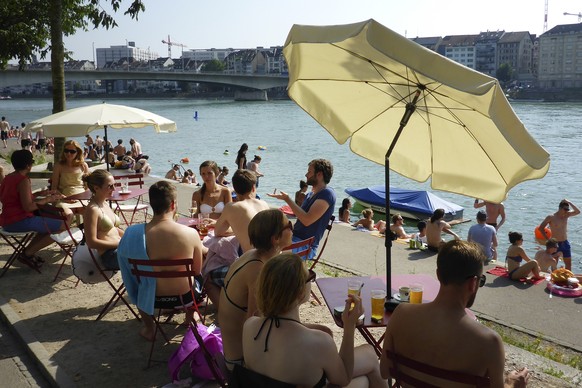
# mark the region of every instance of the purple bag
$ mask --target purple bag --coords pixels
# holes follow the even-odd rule
[[[207,327],[202,324],[197,324],[196,326],[192,325],[187,331],[183,339],[179,348],[173,353],[168,362],[169,371],[172,381],[178,381],[180,371],[185,362],[189,361],[192,375],[199,378],[207,380],[214,380],[217,378],[209,365],[209,362],[213,364],[215,370],[218,375],[219,379],[224,380],[224,377],[219,369],[215,359],[216,355],[223,352],[222,340],[221,336],[220,329],[214,325]],[[208,352],[209,360],[205,352],[200,346],[198,341],[203,341],[204,346]],[[192,332],[196,329],[196,333]],[[196,337],[200,337],[197,341]]]

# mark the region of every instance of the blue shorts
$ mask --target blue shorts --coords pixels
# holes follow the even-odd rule
[[[14,232],[18,233],[34,231],[35,232],[43,234],[50,234],[55,233],[60,231],[63,225],[61,221],[56,219],[33,216],[34,217],[29,217],[11,224],[3,226],[4,230],[8,232]]]
[[[101,259],[104,269],[109,270],[120,270],[119,265],[117,257],[117,248],[113,249],[110,249],[106,251],[101,255],[100,254]]]
[[[308,257],[308,260],[312,260],[316,257],[317,253],[317,247],[312,245],[310,253]],[[293,236],[292,239],[292,243],[300,242],[301,241],[305,239],[295,236]],[[296,253],[300,251],[301,251],[305,250],[301,248],[296,248],[291,251],[294,253]]]
[[[562,252],[564,258],[571,258],[571,248],[570,244],[568,240],[563,240],[565,241],[558,242],[558,247],[557,252]]]

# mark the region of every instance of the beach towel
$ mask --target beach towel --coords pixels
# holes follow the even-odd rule
[[[488,270],[487,273],[497,276],[502,277],[509,278],[508,270],[503,267],[497,266],[492,269]],[[538,279],[520,278],[519,281],[522,282],[527,282],[535,285],[540,283],[544,281],[546,279]]]
[[[124,284],[131,301],[141,310],[150,315],[154,315],[154,305],[156,290],[156,278],[141,278],[138,284],[137,279],[131,272],[131,267],[128,262],[128,258],[149,260],[146,247],[145,230],[145,224],[131,225],[127,228],[119,244],[117,256]],[[140,266],[140,269],[152,271],[151,266]]]

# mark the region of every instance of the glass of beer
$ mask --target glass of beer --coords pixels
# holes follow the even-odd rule
[[[194,218],[195,213],[196,215],[197,209],[197,205],[196,201],[192,201],[191,207],[189,209],[190,214],[190,218]]]
[[[207,225],[207,220],[211,214],[207,213],[199,213],[198,216],[199,223],[198,224],[198,229],[200,233],[201,236],[206,236],[208,232]]]
[[[348,282],[348,295],[356,295],[361,298],[361,290],[363,286],[363,282],[361,280],[353,279],[349,279]],[[351,303],[351,305],[350,310],[354,308],[354,303]]]
[[[422,303],[423,293],[423,288],[422,284],[416,283],[414,283],[410,285],[409,303],[414,304],[420,304]]]
[[[384,312],[384,306],[386,295],[386,291],[381,289],[376,290],[371,290],[371,317],[372,321],[379,323],[383,322]]]

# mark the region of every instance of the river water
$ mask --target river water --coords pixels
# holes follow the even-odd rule
[[[280,203],[269,198],[264,194],[277,188],[292,194],[299,188],[299,180],[304,178],[309,160],[321,157],[331,160],[334,166],[334,174],[331,183],[338,196],[338,208],[345,195],[344,188],[382,184],[384,180],[383,166],[374,164],[352,153],[347,144],[340,145],[316,122],[291,101],[246,102],[173,99],[157,100],[111,100],[110,103],[129,105],[152,111],[175,121],[179,132],[168,134],[156,134],[153,128],[109,130],[109,137],[113,143],[120,137],[128,147],[129,138],[134,137],[141,143],[144,153],[149,155],[154,175],[163,176],[172,163],[186,157],[191,161],[186,167],[198,172],[198,164],[210,158],[234,171],[236,153],[243,141],[249,144],[248,160],[256,153],[263,158],[260,169],[266,176],[260,180],[259,195],[275,206]],[[582,121],[582,103],[568,103],[514,102],[512,106],[532,135],[551,154],[551,168],[544,179],[523,183],[512,189],[505,203],[507,220],[499,232],[499,257],[503,258],[509,243],[506,235],[510,230],[524,233],[524,246],[531,258],[535,253],[534,229],[546,215],[556,212],[559,201],[565,197],[582,208],[582,193],[580,188],[582,161],[582,133],[579,128]],[[50,115],[52,107],[52,100],[15,100],[0,100],[0,113],[13,125]],[[574,269],[581,273],[582,241],[582,215],[569,220],[569,238],[572,244]],[[435,191],[437,195],[465,207],[465,217],[474,218],[473,199],[450,193]],[[414,189],[430,189],[429,182],[421,184],[392,172],[391,179],[393,186]],[[71,108],[102,102],[98,100],[69,100],[66,107]],[[454,227],[459,236],[466,237],[468,229],[472,223],[465,223]],[[91,134],[103,136],[103,130]],[[257,146],[264,146],[267,150],[258,150]],[[192,117],[198,111],[198,120]],[[409,231],[416,229],[410,224]]]

